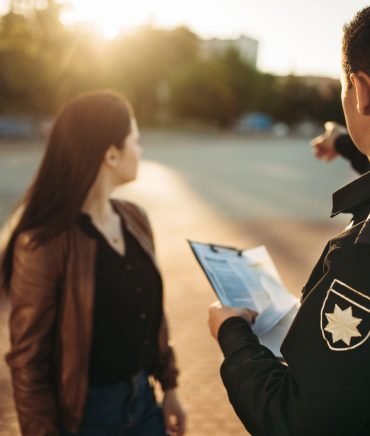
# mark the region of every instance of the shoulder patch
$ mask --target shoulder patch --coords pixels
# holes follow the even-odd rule
[[[332,283],[327,293],[322,305],[320,317],[320,325],[323,338],[331,351],[348,351],[360,347],[366,342],[370,335],[370,297],[340,281],[335,279]]]

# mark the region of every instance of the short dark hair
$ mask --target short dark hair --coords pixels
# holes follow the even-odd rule
[[[349,87],[351,87],[350,74],[362,71],[370,76],[370,7],[366,7],[357,13],[351,21],[344,26],[344,33],[342,47],[342,61],[344,70]]]

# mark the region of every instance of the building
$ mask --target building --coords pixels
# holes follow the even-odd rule
[[[203,40],[200,47],[201,49],[201,55],[205,58],[213,54],[221,54],[230,48],[237,49],[243,59],[255,68],[257,66],[258,48],[258,41],[246,36],[242,35],[237,39],[226,39],[228,40],[213,38],[209,40]]]

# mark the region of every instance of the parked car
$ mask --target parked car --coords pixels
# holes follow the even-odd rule
[[[255,133],[261,132],[266,133],[271,131],[273,124],[272,118],[268,115],[263,113],[254,112],[252,113],[248,113],[243,115],[238,121],[235,126],[233,130],[239,133]]]
[[[38,133],[38,126],[32,121],[28,119],[12,117],[0,117],[0,138],[13,139],[31,139],[35,137]]]

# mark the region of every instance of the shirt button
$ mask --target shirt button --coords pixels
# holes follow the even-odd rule
[[[131,264],[126,264],[125,268],[126,268],[127,271],[133,270],[131,269],[133,268]]]
[[[140,316],[141,319],[144,320],[146,319],[146,313],[141,313]]]
[[[138,293],[141,293],[142,291],[142,289],[139,285],[136,289],[137,294]]]

